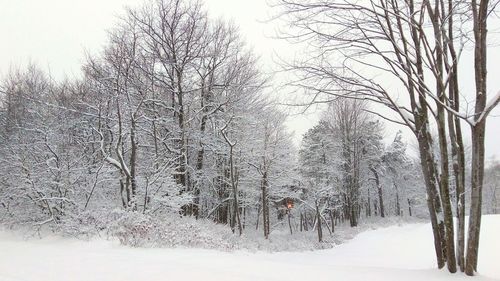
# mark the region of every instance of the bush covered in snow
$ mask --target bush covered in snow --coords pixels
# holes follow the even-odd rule
[[[183,247],[206,248],[214,248],[228,250],[234,249],[236,244],[236,238],[226,226],[217,225],[212,222],[204,220],[196,220],[190,217],[182,217],[171,214],[162,218],[153,217],[146,214],[130,212],[116,211],[109,216],[114,219],[109,224],[107,231],[108,235],[119,239],[122,244],[135,247]]]
[[[333,238],[323,243],[317,243],[316,232],[297,232],[292,235],[285,229],[278,228],[271,233],[270,237],[267,241],[260,231],[255,229],[253,225],[247,228],[241,237],[231,232],[230,228],[225,225],[217,224],[209,220],[201,219],[197,220],[191,217],[183,217],[172,214],[159,218],[140,213],[116,211],[106,217],[109,221],[106,232],[109,237],[116,238],[124,245],[135,247],[181,247],[215,249],[227,251],[238,250],[263,251],[280,251],[309,250],[332,247],[335,243]]]
[[[282,251],[302,251],[331,248],[352,238],[362,231],[408,222],[408,218],[397,217],[379,218],[372,218],[365,221],[355,228],[351,228],[347,223],[337,225],[333,234],[324,233],[324,242],[318,242],[316,230],[304,231],[294,231],[291,235],[288,226],[284,224],[274,226],[268,240],[264,238],[261,229],[255,229],[255,225],[247,225],[241,238],[237,233],[232,233],[227,225],[217,224],[210,220],[181,216],[175,213],[167,213],[160,216],[154,216],[137,212],[129,212],[117,209],[109,212],[97,213],[84,212],[76,219],[68,221],[51,230],[67,236],[77,237],[83,239],[90,239],[94,237],[104,237],[118,240],[120,244],[132,247],[180,248],[195,248],[214,249],[226,251],[240,250],[277,252]]]
[[[263,237],[262,228],[256,229],[254,224],[246,225],[242,236],[232,232],[227,225],[215,223],[211,220],[182,216],[174,212],[153,215],[126,211],[119,209],[103,211],[83,212],[78,215],[57,224],[48,224],[35,227],[31,225],[22,226],[13,224],[14,228],[21,231],[23,237],[41,237],[49,235],[49,233],[89,240],[99,237],[118,241],[123,245],[132,247],[155,248],[194,248],[215,249],[225,251],[239,250],[276,252],[285,251],[305,251],[331,248],[353,238],[359,233],[363,231],[394,225],[400,225],[409,222],[418,222],[422,220],[405,217],[372,217],[363,221],[358,227],[352,228],[347,223],[336,225],[334,233],[329,235],[328,231],[324,230],[323,242],[318,242],[317,230],[301,231],[294,229],[291,235],[287,223],[274,225],[268,240]]]

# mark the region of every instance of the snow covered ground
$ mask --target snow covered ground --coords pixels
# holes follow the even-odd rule
[[[402,226],[394,226],[362,233],[346,243],[332,249],[304,252],[289,252],[271,253],[263,252],[251,253],[246,251],[224,252],[214,250],[130,248],[122,246],[115,242],[101,240],[88,242],[61,238],[49,238],[25,241],[6,232],[0,233],[0,281],[68,281],[111,280],[115,281],[142,280],[152,281],[163,280],[253,280],[371,280],[500,280],[500,215],[483,217],[479,263],[479,276],[472,279],[462,274],[451,275],[444,270],[436,270],[433,256],[432,236],[429,224],[410,224]]]

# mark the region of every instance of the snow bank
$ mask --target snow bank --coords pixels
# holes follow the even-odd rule
[[[408,224],[367,231],[358,235],[353,239],[332,249],[316,251],[270,253],[241,251],[223,252],[214,250],[192,249],[164,249],[122,247],[117,241],[95,240],[86,242],[80,240],[56,237],[49,237],[39,240],[26,241],[7,232],[0,232],[0,281],[76,281],[91,280],[95,281],[178,280],[195,280],[200,279],[204,281],[245,280],[313,280],[317,281],[330,280],[406,280],[410,281],[423,280],[473,280],[462,274],[450,274],[443,270],[435,269],[431,230],[429,224]],[[494,280],[500,278],[500,245],[497,240],[500,235],[500,216],[483,216],[481,245],[478,268],[481,274],[473,279],[477,281]]]

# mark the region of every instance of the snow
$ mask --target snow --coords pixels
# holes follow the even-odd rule
[[[482,110],[480,117],[477,119],[472,121],[474,122],[473,124],[475,125],[480,122],[483,118],[488,115],[493,108],[497,106],[500,101],[500,91],[498,91],[496,95],[491,99],[489,100],[485,106],[483,112]]]
[[[472,280],[463,274],[450,274],[445,270],[435,270],[430,224],[415,223],[363,232],[351,240],[332,249],[303,252],[282,252],[278,253],[238,251],[226,252],[211,250],[177,248],[173,249],[133,248],[121,246],[117,242],[98,240],[87,242],[74,239],[52,237],[39,240],[32,239],[27,241],[14,236],[12,232],[0,232],[0,281],[11,281],[108,280],[112,281],[145,280],[151,281],[162,280],[282,280],[371,280]],[[500,258],[500,244],[497,240],[500,235],[500,215],[483,217],[479,266],[480,275],[474,278],[475,281],[500,279],[500,268],[497,263]]]
[[[487,103],[485,107],[485,111],[488,112],[500,102],[500,91],[498,91],[496,95],[492,97],[488,103]]]

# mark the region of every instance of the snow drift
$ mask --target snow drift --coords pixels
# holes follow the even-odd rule
[[[430,225],[416,223],[367,231],[358,235],[353,239],[332,249],[306,252],[282,252],[278,253],[238,251],[226,252],[211,250],[176,248],[172,249],[136,248],[122,246],[116,241],[93,240],[88,242],[72,239],[54,237],[27,241],[14,237],[12,233],[4,232],[0,233],[0,281],[14,281],[105,280],[109,281],[148,280],[234,280],[368,280],[472,280],[463,274],[450,274],[436,269],[435,265]],[[500,244],[497,240],[500,234],[500,215],[483,217],[483,228],[481,234],[481,245],[479,255],[479,276],[473,280],[500,280],[500,268],[497,263],[500,258]]]

